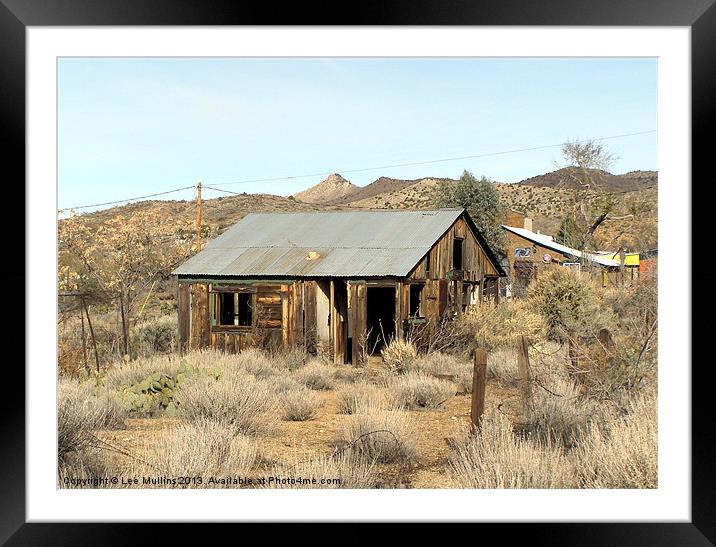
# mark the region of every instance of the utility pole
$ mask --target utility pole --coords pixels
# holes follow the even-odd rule
[[[198,250],[201,250],[201,225],[202,219],[201,198],[201,194],[202,184],[200,180],[197,185],[197,228],[196,226],[197,234],[197,242]]]

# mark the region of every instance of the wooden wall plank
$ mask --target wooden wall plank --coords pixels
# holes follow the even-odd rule
[[[362,280],[356,280],[348,282],[348,336],[352,338],[351,362],[356,366],[361,366],[362,360],[364,339],[367,328],[367,302],[366,298],[367,290],[366,282]]]
[[[178,306],[178,337],[180,353],[184,353],[188,348],[190,336],[190,284],[178,282],[177,300]]]
[[[317,336],[317,321],[316,298],[317,288],[316,281],[304,281],[304,284],[304,335],[306,350],[312,354],[316,352]]]

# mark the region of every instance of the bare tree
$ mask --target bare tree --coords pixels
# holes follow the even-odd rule
[[[572,190],[572,202],[562,221],[559,236],[564,243],[583,251],[589,248],[593,237],[598,228],[606,221],[615,209],[616,201],[613,193],[606,189],[606,182],[609,175],[607,171],[617,158],[600,144],[594,141],[568,141],[562,147],[564,166],[559,172],[561,176],[559,187]]]

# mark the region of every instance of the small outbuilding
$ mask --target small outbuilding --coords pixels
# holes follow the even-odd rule
[[[528,285],[542,270],[556,266],[569,268],[577,272],[596,276],[603,287],[611,283],[637,279],[639,272],[639,253],[605,252],[600,251],[584,252],[556,242],[552,236],[532,231],[532,219],[523,217],[523,226],[501,225],[506,232],[505,253],[509,263],[509,289],[512,296],[525,296]]]
[[[303,346],[310,352],[324,352],[336,363],[358,363],[367,355],[380,350],[390,339],[403,337],[413,325],[434,323],[463,313],[468,307],[499,298],[499,280],[506,274],[465,209],[441,209],[437,210],[379,210],[249,214],[211,242],[173,272],[178,278],[179,339],[182,350],[210,347],[234,353],[251,346],[282,347]]]

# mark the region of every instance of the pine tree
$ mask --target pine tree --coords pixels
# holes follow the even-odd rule
[[[502,208],[500,201],[499,194],[493,185],[491,180],[483,176],[478,179],[466,169],[456,183],[449,183],[441,186],[436,204],[440,207],[457,207],[466,209],[492,251],[499,255],[503,255],[503,241],[504,235],[500,223],[502,216]]]

